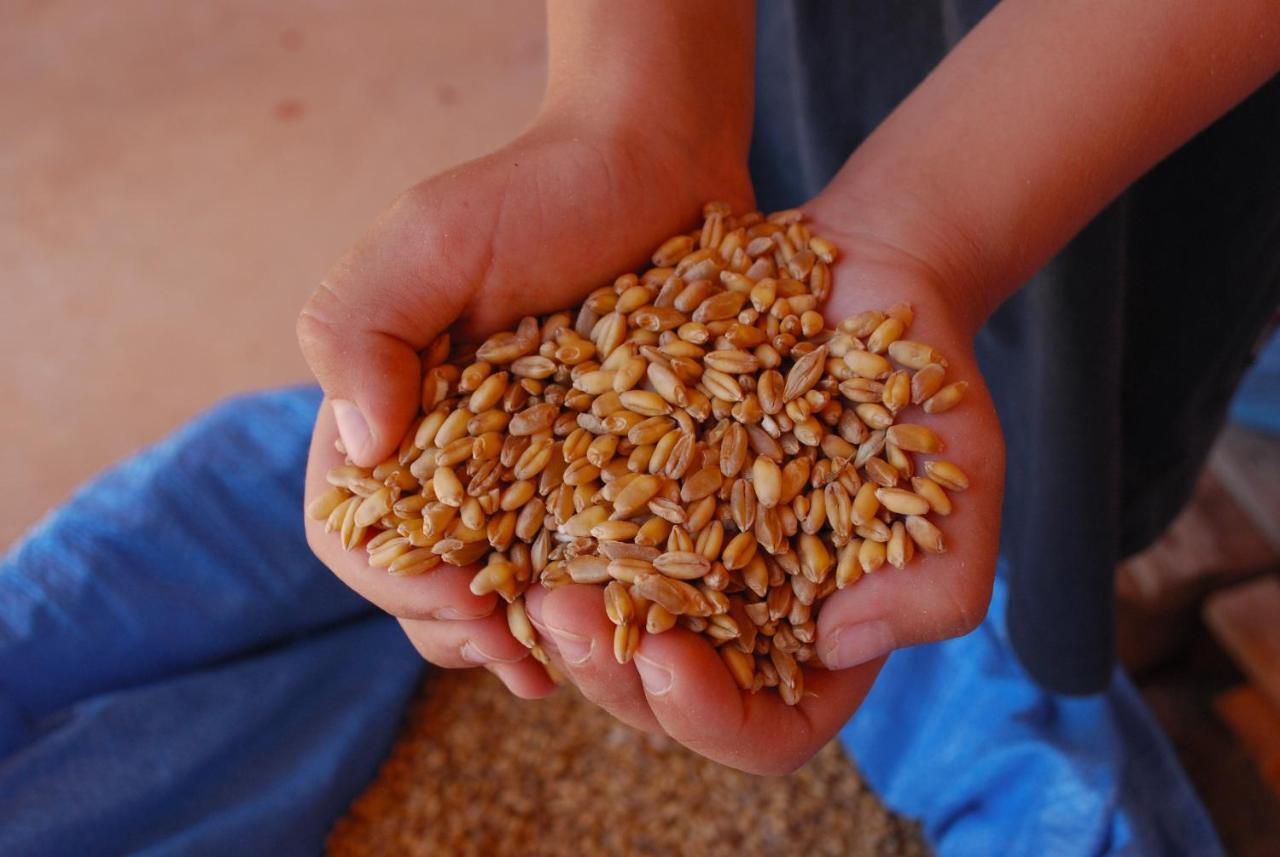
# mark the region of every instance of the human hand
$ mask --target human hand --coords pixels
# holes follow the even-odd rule
[[[972,342],[979,318],[952,284],[956,274],[949,266],[934,265],[862,228],[861,216],[832,197],[821,197],[804,207],[812,230],[841,247],[842,259],[831,268],[835,284],[825,314],[832,325],[857,312],[908,302],[916,313],[908,337],[932,345],[948,358],[947,381],[967,381],[967,394],[955,410],[917,417],[946,438],[947,454],[970,476],[971,488],[955,496],[953,513],[938,520],[947,542],[947,553],[919,558],[900,569],[885,567],[826,599],[818,616],[817,654],[830,669],[805,669],[804,694],[797,706],[787,706],[775,692],[752,694],[741,691],[707,639],[678,627],[659,635],[643,635],[632,665],[615,663],[612,646],[614,627],[605,616],[599,587],[567,585],[549,591],[533,586],[525,595],[528,614],[554,660],[585,695],[634,727],[664,733],[708,757],[757,774],[792,771],[830,740],[858,707],[890,650],[960,635],[974,629],[985,615],[995,568],[1003,474],[1003,447],[998,422],[973,356]]]
[[[927,425],[946,440],[943,457],[957,464],[969,478],[970,488],[953,495],[953,512],[936,520],[946,539],[946,552],[862,578],[857,585],[836,593],[825,604],[819,620],[818,654],[830,669],[842,669],[872,660],[899,648],[961,636],[976,628],[985,618],[995,574],[1003,494],[1005,453],[1002,432],[990,394],[975,360],[974,339],[988,309],[968,294],[959,254],[923,250],[927,246],[946,246],[945,242],[912,242],[906,229],[892,233],[904,244],[893,243],[861,225],[856,202],[826,193],[807,206],[815,232],[831,238],[844,252],[845,264],[833,266],[834,287],[825,314],[830,324],[864,310],[906,301],[916,315],[905,338],[931,345],[947,359],[946,383],[963,382],[968,385],[960,404],[942,413],[917,413],[911,419]]]
[[[339,434],[352,460],[370,467],[393,454],[421,403],[421,351],[446,329],[458,340],[478,342],[486,333],[513,326],[519,318],[569,307],[620,271],[635,268],[651,249],[696,216],[706,198],[726,198],[741,211],[753,202],[743,154],[730,147],[686,145],[673,135],[639,133],[636,129],[587,126],[553,110],[513,143],[488,156],[421,183],[403,195],[336,267],[308,302],[297,323],[300,344],[326,395],[313,436],[306,485],[307,503],[326,489],[325,474],[344,459],[333,444]],[[493,594],[475,596],[467,586],[476,568],[441,567],[422,577],[397,577],[367,566],[363,552],[347,553],[319,521],[306,521],[308,541],[317,556],[358,593],[397,618],[423,657],[442,667],[486,666],[520,696],[537,697],[553,689],[545,672],[512,637]]]

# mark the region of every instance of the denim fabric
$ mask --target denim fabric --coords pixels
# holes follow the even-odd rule
[[[347,589],[313,557],[305,542],[300,511],[303,469],[319,393],[308,389],[236,399],[206,414],[170,438],[98,477],[40,524],[0,562],[0,855],[227,854],[251,844],[250,853],[317,854],[332,823],[373,774],[392,741],[423,664],[394,623]]]
[[[423,666],[396,626],[338,583],[308,552],[301,526],[301,483],[318,392],[305,388],[244,397],[218,407],[165,441],[95,479],[33,530],[0,564],[0,855],[319,853],[328,829],[372,776],[394,738]],[[941,854],[1214,854],[1220,851],[1209,823],[1166,743],[1124,677],[1116,675],[1106,693],[1083,699],[1059,698],[1038,688],[1013,656],[997,608],[982,628],[965,638],[896,653],[842,739],[892,807],[918,817]]]

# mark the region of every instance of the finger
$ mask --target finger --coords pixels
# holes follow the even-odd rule
[[[491,593],[481,596],[474,595],[469,587],[476,568],[441,565],[423,575],[402,577],[368,565],[367,553],[361,548],[344,551],[337,534],[324,532],[324,523],[307,518],[305,527],[309,545],[319,558],[345,583],[363,597],[394,616],[418,620],[476,619],[493,613],[497,597]],[[321,406],[313,435],[306,479],[305,502],[329,488],[324,476],[332,467],[342,463],[344,457],[334,449],[333,441],[336,436],[332,413]]]
[[[899,421],[925,424],[941,437],[946,447],[936,456],[912,455],[918,476],[930,458],[944,458],[957,464],[969,477],[969,488],[961,492],[947,491],[953,507],[949,515],[929,514],[929,520],[941,531],[947,551],[941,554],[925,554],[917,548],[915,558],[902,569],[886,567],[865,576],[848,588],[830,596],[818,617],[816,652],[828,667],[838,670],[877,659],[893,649],[956,637],[972,630],[984,620],[995,575],[1004,473],[1004,449],[1000,426],[967,337],[959,329],[952,312],[931,294],[926,275],[892,263],[881,266],[874,259],[858,261],[864,276],[839,283],[827,308],[830,321],[865,309],[884,309],[886,292],[916,305],[919,310],[907,333],[907,338],[932,345],[946,357],[946,383],[965,382],[968,388],[958,406],[941,413],[927,413],[914,404],[902,412]]]
[[[846,589],[836,592],[824,603],[817,621],[816,653],[830,669],[842,669],[876,659],[894,649],[952,638],[972,631],[984,620],[991,595],[998,552],[1001,492],[1003,485],[1003,450],[999,429],[981,383],[969,387],[974,399],[964,401],[952,411],[928,416],[928,424],[946,440],[947,447],[940,456],[916,456],[920,469],[928,458],[943,457],[958,464],[969,478],[970,488],[960,492],[947,491],[952,507],[949,515],[930,514],[928,518],[942,534],[946,552],[934,555],[915,547],[915,555],[902,569],[885,566],[862,577]]]
[[[816,652],[829,669],[838,670],[853,667],[884,656],[895,649],[952,638],[973,631],[985,618],[994,576],[993,569],[970,568],[935,556],[922,561],[918,558],[902,569],[884,569],[867,575],[846,590],[833,594],[824,604],[817,621]]]
[[[783,774],[794,770],[825,745],[849,718],[866,695],[880,667],[880,662],[838,673],[817,669],[804,669],[804,694],[798,706],[787,705],[774,689],[766,689],[754,694],[741,690],[712,646],[703,638],[678,627],[663,634],[644,636],[635,660],[650,708],[665,731],[682,745],[723,764],[755,774]]]
[[[497,663],[489,665],[485,668],[498,677],[515,696],[530,700],[543,698],[553,693],[556,689],[555,683],[551,680],[546,671],[537,661],[530,657],[515,663]]]
[[[462,668],[517,663],[530,657],[528,650],[512,637],[507,627],[505,616],[495,614],[478,620],[441,622],[398,619],[411,642],[424,659],[438,666],[446,668]]]
[[[541,665],[528,656],[528,651],[511,636],[503,618],[495,615],[481,620],[444,622],[400,620],[400,624],[417,651],[429,662],[445,668],[463,668],[482,666],[500,679],[514,695],[527,699],[541,698],[555,691],[555,685]]]
[[[370,467],[392,454],[420,404],[421,361],[417,352],[432,342],[463,310],[471,293],[470,273],[475,267],[474,254],[484,250],[456,240],[446,253],[448,224],[433,222],[417,193],[410,192],[394,205],[342,259],[307,301],[296,323],[301,350],[332,405],[344,444],[354,462]]]
[[[562,668],[584,696],[623,722],[645,731],[661,731],[649,707],[634,667],[630,664],[619,664],[613,655],[614,627],[605,614],[601,587],[571,584],[548,591],[540,587],[532,587],[526,594],[527,612],[539,633],[548,638]]]

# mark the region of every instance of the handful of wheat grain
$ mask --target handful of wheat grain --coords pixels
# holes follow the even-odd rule
[[[371,565],[402,576],[426,573],[442,562],[463,565],[485,561],[470,585],[476,595],[495,591],[506,600],[510,631],[545,665],[548,660],[524,611],[522,595],[530,585],[602,584],[618,662],[630,660],[644,631],[658,635],[678,624],[708,637],[743,690],[776,687],[790,705],[803,696],[802,663],[815,663],[816,614],[824,598],[888,563],[901,569],[920,550],[942,553],[944,538],[928,516],[950,514],[952,493],[968,487],[966,475],[944,459],[913,460],[943,452],[943,440],[927,426],[897,420],[914,404],[927,414],[946,411],[961,401],[965,382],[946,384],[946,360],[929,345],[904,339],[914,316],[908,305],[860,313],[827,330],[817,307],[828,294],[836,247],[808,231],[798,210],[734,217],[726,205],[711,203],[700,231],[669,238],[653,255],[653,267],[595,290],[577,311],[523,319],[515,330],[494,334],[472,353],[454,348],[444,333],[424,353],[422,412],[394,455],[371,470],[347,463],[328,472],[329,489],[307,508],[348,550],[364,545]]]

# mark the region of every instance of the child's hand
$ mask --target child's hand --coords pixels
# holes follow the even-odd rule
[[[549,117],[503,150],[420,184],[404,194],[334,270],[309,301],[297,324],[300,344],[332,407],[322,406],[313,438],[307,478],[307,501],[326,488],[325,473],[343,460],[333,444],[340,433],[353,460],[370,466],[392,455],[420,405],[420,350],[447,328],[456,338],[477,340],[524,317],[570,307],[621,271],[636,267],[660,242],[696,218],[707,198],[726,199],[740,211],[751,208],[752,198],[743,160],[730,157],[708,159],[671,141],[669,135],[587,127]],[[553,688],[544,671],[510,635],[503,611],[494,612],[495,595],[474,596],[467,586],[476,569],[441,567],[422,577],[399,578],[368,566],[363,551],[344,552],[334,536],[325,534],[321,523],[306,521],[310,547],[350,587],[397,618],[423,657],[444,668],[485,665],[520,696],[540,696]]]
[[[611,654],[614,628],[604,614],[600,588],[568,584],[549,591],[535,585],[525,594],[529,614],[555,661],[584,694],[632,726],[665,733],[702,754],[733,767],[757,773],[782,773],[800,766],[835,735],[862,702],[889,650],[964,635],[985,617],[995,570],[1003,481],[1004,454],[1001,430],[971,349],[978,315],[953,303],[952,293],[940,286],[940,273],[904,250],[886,244],[854,226],[839,206],[821,198],[804,207],[814,233],[831,239],[841,250],[841,259],[832,268],[835,284],[825,313],[831,324],[864,309],[882,309],[904,300],[916,310],[909,338],[931,344],[948,359],[947,379],[968,381],[966,396],[954,410],[921,418],[947,441],[947,456],[970,477],[971,488],[953,496],[954,512],[938,521],[948,544],[946,554],[918,556],[903,569],[886,567],[829,597],[819,614],[816,650],[831,671],[806,670],[803,701],[791,708],[772,690],[753,695],[740,690],[706,639],[678,627],[659,635],[643,635],[634,664],[618,665]]]

